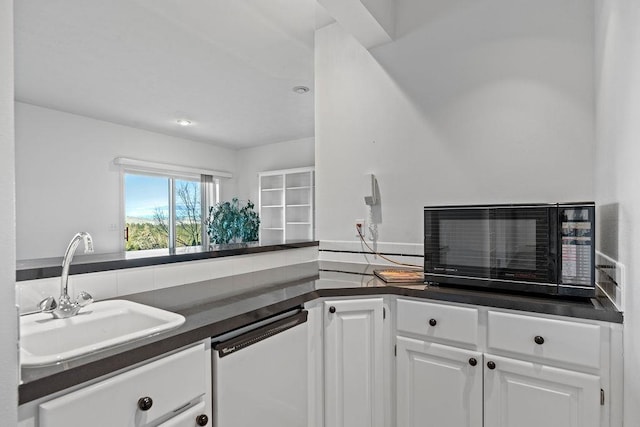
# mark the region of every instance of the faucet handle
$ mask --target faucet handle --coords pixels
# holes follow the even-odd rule
[[[39,302],[37,306],[41,312],[47,313],[51,313],[52,312],[56,309],[58,305],[54,297],[50,296],[46,298]]]
[[[92,296],[88,293],[84,291],[81,291],[78,296],[76,302],[77,306],[84,307],[90,304],[94,301]]]

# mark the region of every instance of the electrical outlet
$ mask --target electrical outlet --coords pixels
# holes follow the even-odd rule
[[[361,234],[364,238],[366,234],[365,227],[365,223],[364,219],[356,219],[355,222],[356,231],[355,234],[356,237],[360,237]]]

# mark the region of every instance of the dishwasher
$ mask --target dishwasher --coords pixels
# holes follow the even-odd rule
[[[307,318],[308,312],[299,308],[269,318],[221,336],[212,338],[213,412],[213,427],[307,427],[307,371]]]

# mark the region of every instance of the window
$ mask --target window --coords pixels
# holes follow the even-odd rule
[[[173,176],[140,171],[124,170],[125,251],[130,251],[197,246],[208,241],[205,224],[209,206],[217,202],[218,182],[208,175],[197,177]]]

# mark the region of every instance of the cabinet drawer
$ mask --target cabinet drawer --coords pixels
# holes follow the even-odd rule
[[[403,300],[398,300],[397,315],[397,331],[418,334],[428,339],[443,340],[466,344],[477,345],[478,313],[477,309],[422,302]]]
[[[600,326],[550,319],[526,316],[490,311],[488,315],[488,339],[487,343],[489,350],[493,352],[500,351],[522,355],[550,361],[563,362],[593,368],[600,368],[600,348],[601,330]]]
[[[56,427],[78,423],[95,426],[114,427],[143,426],[154,422],[180,408],[206,392],[204,343],[115,376],[44,403],[39,406],[39,426],[44,427]],[[144,397],[150,397],[152,401],[151,407],[145,411],[139,409],[138,400]]]
[[[176,416],[161,424],[157,427],[196,427],[201,426],[197,422],[199,416],[205,415],[209,418],[206,412],[206,405],[204,401],[202,401],[197,404]],[[208,421],[206,425],[212,426],[211,421]]]

